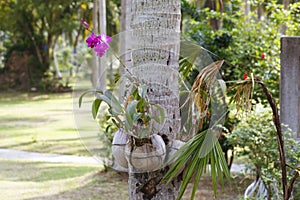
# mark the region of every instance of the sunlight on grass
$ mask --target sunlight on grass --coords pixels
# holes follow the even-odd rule
[[[113,171],[103,172],[103,166],[99,165],[67,164],[56,163],[34,162],[0,159],[0,199],[18,200],[25,199],[53,200],[62,199],[93,199],[97,200],[118,199],[128,199],[127,188],[127,175],[121,174]]]
[[[57,163],[30,162],[22,161],[10,161],[1,159],[0,162],[0,199],[11,199],[9,200],[31,198],[48,195],[53,195],[85,186],[93,180],[90,176],[91,176],[104,168],[103,167],[96,165],[63,164]]]
[[[0,93],[0,106],[1,110],[0,115],[0,148],[8,148],[22,150],[41,152],[67,154],[83,155],[88,156],[89,154],[81,142],[78,134],[76,128],[73,113],[73,101],[71,93],[55,94],[22,93],[14,92],[16,93]]]

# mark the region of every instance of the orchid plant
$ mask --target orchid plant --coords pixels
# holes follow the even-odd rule
[[[129,76],[127,76],[131,84],[130,91],[127,95],[123,97],[125,100],[123,104],[115,97],[111,91],[103,91],[95,89],[88,90],[81,95],[79,99],[79,107],[81,107],[83,98],[86,94],[91,93],[97,93],[96,97],[93,102],[92,107],[92,114],[94,119],[96,119],[102,102],[106,103],[109,107],[108,111],[109,113],[108,119],[111,119],[114,124],[118,128],[124,129],[128,133],[135,137],[140,138],[149,137],[151,134],[151,129],[149,132],[149,126],[153,120],[158,123],[162,124],[165,120],[165,116],[163,108],[156,104],[149,102],[147,95],[147,86],[143,83],[138,80],[130,71],[117,55],[112,51],[111,51],[118,60],[123,68],[128,72]],[[107,50],[109,49],[109,45],[112,41],[111,37],[104,34],[100,35],[96,35],[93,31],[89,30],[89,24],[81,18],[82,25],[86,28],[85,29],[91,32],[91,34],[86,40],[88,47],[94,50],[97,56],[101,57],[105,55]],[[157,110],[160,116],[153,115],[150,111],[154,109]],[[137,130],[137,125],[139,127]]]

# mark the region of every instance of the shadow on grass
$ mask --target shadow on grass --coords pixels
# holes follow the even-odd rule
[[[109,170],[108,172],[101,171],[86,178],[91,180],[87,182],[87,183],[76,188],[71,190],[62,192],[57,194],[40,196],[34,198],[30,198],[30,200],[53,200],[62,199],[83,200],[88,199],[93,200],[91,199],[100,200],[122,200],[129,199],[128,194],[128,181],[127,183],[128,178],[127,174],[123,173],[119,173],[114,171]]]
[[[22,147],[31,145],[37,142],[34,140],[26,142],[25,142],[9,145],[2,145],[1,148],[11,149],[15,149],[16,147],[20,147],[21,146]]]
[[[0,159],[1,167],[0,176],[3,181],[27,182],[28,181],[33,182],[37,182],[52,181],[65,179],[79,177],[89,172],[101,169],[100,166],[92,165],[94,166],[74,165],[70,164],[54,163],[35,162],[21,161],[7,161],[9,160],[1,161]]]
[[[31,198],[31,200],[51,200],[62,199],[83,200],[87,199],[96,200],[122,200],[129,199],[128,194],[128,177],[126,173],[120,173],[113,171],[106,172],[100,172],[90,178],[93,180],[90,183],[68,191],[62,192],[58,194],[41,196],[35,198]],[[232,187],[225,185],[225,188],[221,188],[220,184],[218,184],[217,198],[214,198],[213,194],[211,180],[209,176],[205,176],[201,179],[200,184],[196,193],[195,200],[234,200],[241,199],[244,191],[247,185],[253,180],[248,177],[241,175],[236,175],[233,179],[233,183]],[[187,189],[182,199],[185,200],[189,200],[191,193],[192,185],[190,184]]]

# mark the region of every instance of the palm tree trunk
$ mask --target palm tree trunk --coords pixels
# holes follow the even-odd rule
[[[178,111],[179,103],[179,96],[178,75],[179,63],[178,65],[180,42],[180,0],[131,0],[131,26],[132,32],[131,36],[132,58],[132,66],[131,70],[136,77],[141,81],[147,84],[149,101],[157,104],[164,108],[166,117],[165,125],[156,133],[162,136],[167,147],[170,145],[168,141],[172,141],[179,132],[180,126],[180,116]],[[135,173],[133,166],[129,166],[129,185],[130,199],[135,200],[151,199],[152,200],[175,200],[178,192],[179,181],[174,181],[167,186],[159,182],[166,172],[166,168],[154,172],[142,173]]]

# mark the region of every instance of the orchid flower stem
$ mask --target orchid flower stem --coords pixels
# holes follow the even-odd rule
[[[132,78],[138,83],[139,82],[137,78],[132,74],[125,64],[120,58],[115,51],[111,49],[111,51],[113,55],[119,62],[121,66],[125,69],[127,73],[129,73]],[[102,42],[109,46],[109,44],[105,41],[103,41],[100,37],[101,42]],[[85,29],[87,30],[91,33],[93,33],[93,31],[88,28]]]

